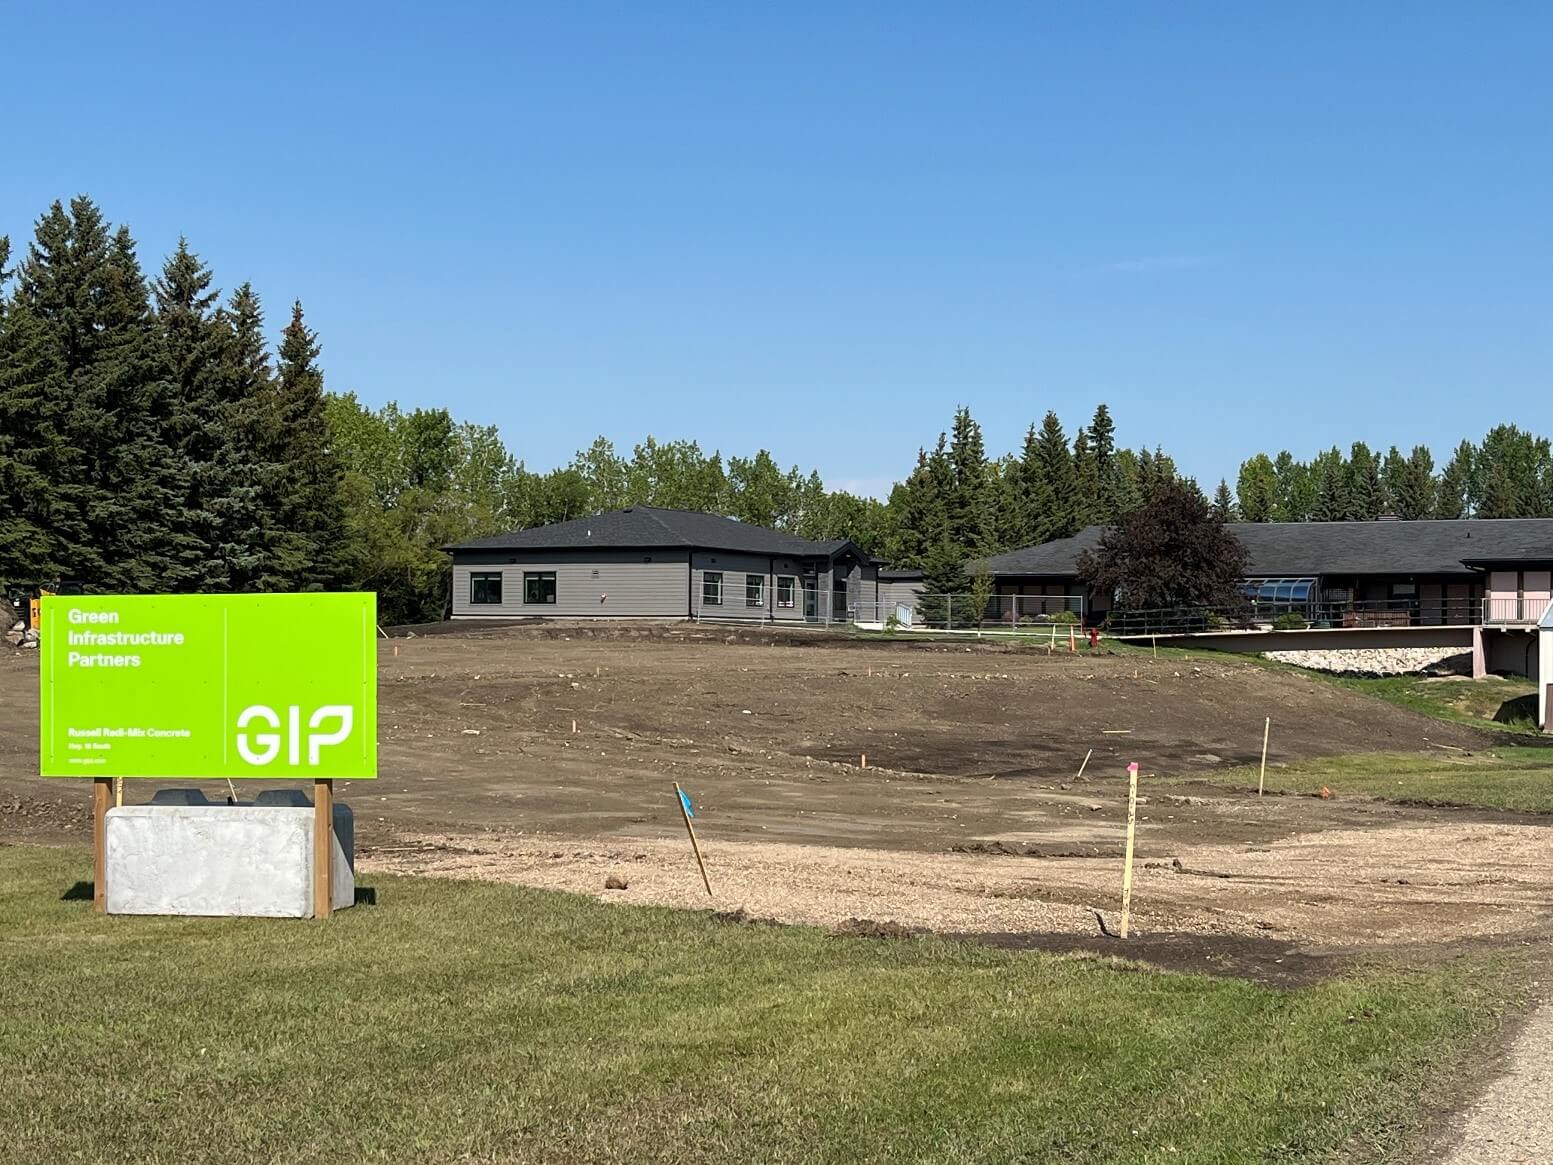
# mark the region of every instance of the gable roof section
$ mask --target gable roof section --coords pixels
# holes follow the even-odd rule
[[[1277,523],[1236,523],[1230,527],[1249,553],[1248,577],[1264,577],[1355,574],[1470,575],[1473,567],[1553,562],[1553,519],[1460,519],[1450,520]],[[1076,574],[1079,554],[1097,547],[1103,527],[1094,526],[1068,538],[990,558],[987,566],[994,575],[1069,577]]]
[[[554,550],[662,548],[706,549],[766,555],[833,558],[849,547],[867,562],[870,557],[846,540],[816,542],[713,514],[644,506],[635,506],[584,518],[478,539],[443,548],[448,551],[479,550]]]
[[[1103,529],[1102,525],[1087,527],[1071,537],[1020,549],[987,559],[987,570],[994,575],[1015,575],[1035,577],[1070,577],[1077,574],[1077,559],[1084,551],[1097,549]]]

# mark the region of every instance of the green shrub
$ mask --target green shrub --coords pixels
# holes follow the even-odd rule
[[[1070,610],[1063,610],[1051,613],[1047,617],[1047,622],[1066,625],[1079,623],[1079,618],[1077,614]]]
[[[1276,617],[1272,625],[1273,629],[1282,631],[1289,630],[1302,630],[1308,627],[1307,619],[1297,612],[1290,611]]]

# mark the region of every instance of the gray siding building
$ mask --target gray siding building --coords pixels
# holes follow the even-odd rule
[[[586,518],[480,539],[446,548],[453,558],[451,611],[454,618],[497,617],[709,619],[766,622],[841,622],[878,603],[878,568],[873,559],[850,541],[816,542],[711,514],[638,506]]]

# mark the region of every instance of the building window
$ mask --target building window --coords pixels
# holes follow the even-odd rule
[[[502,572],[481,572],[470,574],[470,596],[469,600],[472,605],[499,605],[502,601]]]
[[[795,608],[795,601],[796,579],[792,576],[778,576],[776,583],[776,605],[780,608]]]
[[[556,572],[524,572],[524,604],[556,604]]]
[[[764,590],[765,577],[763,575],[750,574],[746,576],[746,607],[761,607],[765,605]]]
[[[703,572],[703,590],[702,601],[704,606],[722,606],[722,590],[723,576],[721,572]]]

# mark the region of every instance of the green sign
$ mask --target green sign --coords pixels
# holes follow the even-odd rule
[[[291,594],[283,595],[55,596],[42,599],[40,773],[47,777],[266,778],[362,779],[376,777],[376,602],[373,594]]]

